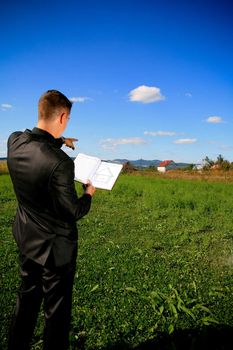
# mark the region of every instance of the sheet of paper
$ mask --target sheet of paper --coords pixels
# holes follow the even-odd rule
[[[122,165],[120,164],[111,163],[102,161],[92,178],[92,183],[94,187],[102,189],[111,190],[122,168]]]
[[[75,180],[81,182],[85,184],[87,183],[87,181],[92,179],[93,175],[100,164],[101,162],[100,158],[89,156],[81,153],[80,152],[74,161],[75,165]]]

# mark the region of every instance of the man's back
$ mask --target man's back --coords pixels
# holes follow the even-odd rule
[[[16,132],[11,135],[8,142],[8,165],[11,176],[18,201],[24,206],[39,212],[50,211],[55,217],[55,213],[52,213],[51,200],[51,195],[49,186],[50,178],[54,169],[60,162],[65,161],[69,162],[69,157],[57,147],[52,138],[48,133],[42,132],[38,133],[38,129],[33,132],[27,130],[24,132]]]
[[[55,258],[56,264],[61,265],[65,263],[70,259],[77,240],[77,235],[76,220],[90,209],[90,195],[85,195],[79,200],[74,187],[74,168],[73,161],[60,149],[61,143],[46,131],[35,128],[31,131],[13,133],[8,140],[8,165],[10,173],[19,205],[13,230],[16,241],[22,253],[39,263],[44,264],[52,248]],[[82,210],[80,211],[80,200]]]

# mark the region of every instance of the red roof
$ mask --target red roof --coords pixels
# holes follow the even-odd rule
[[[172,160],[164,160],[166,161],[162,161],[159,165],[159,167],[165,167],[169,165],[169,164],[175,162]]]

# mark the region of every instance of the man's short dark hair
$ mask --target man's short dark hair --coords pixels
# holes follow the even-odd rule
[[[69,114],[72,106],[72,103],[65,95],[60,92],[56,90],[49,90],[41,96],[39,100],[38,107],[38,118],[41,119],[48,119],[46,120],[52,119],[58,110],[62,108],[67,108]]]

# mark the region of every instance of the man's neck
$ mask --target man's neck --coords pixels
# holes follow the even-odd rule
[[[60,136],[56,131],[56,129],[52,124],[46,123],[43,121],[38,121],[37,126],[39,128],[49,133],[55,138],[59,138]]]

